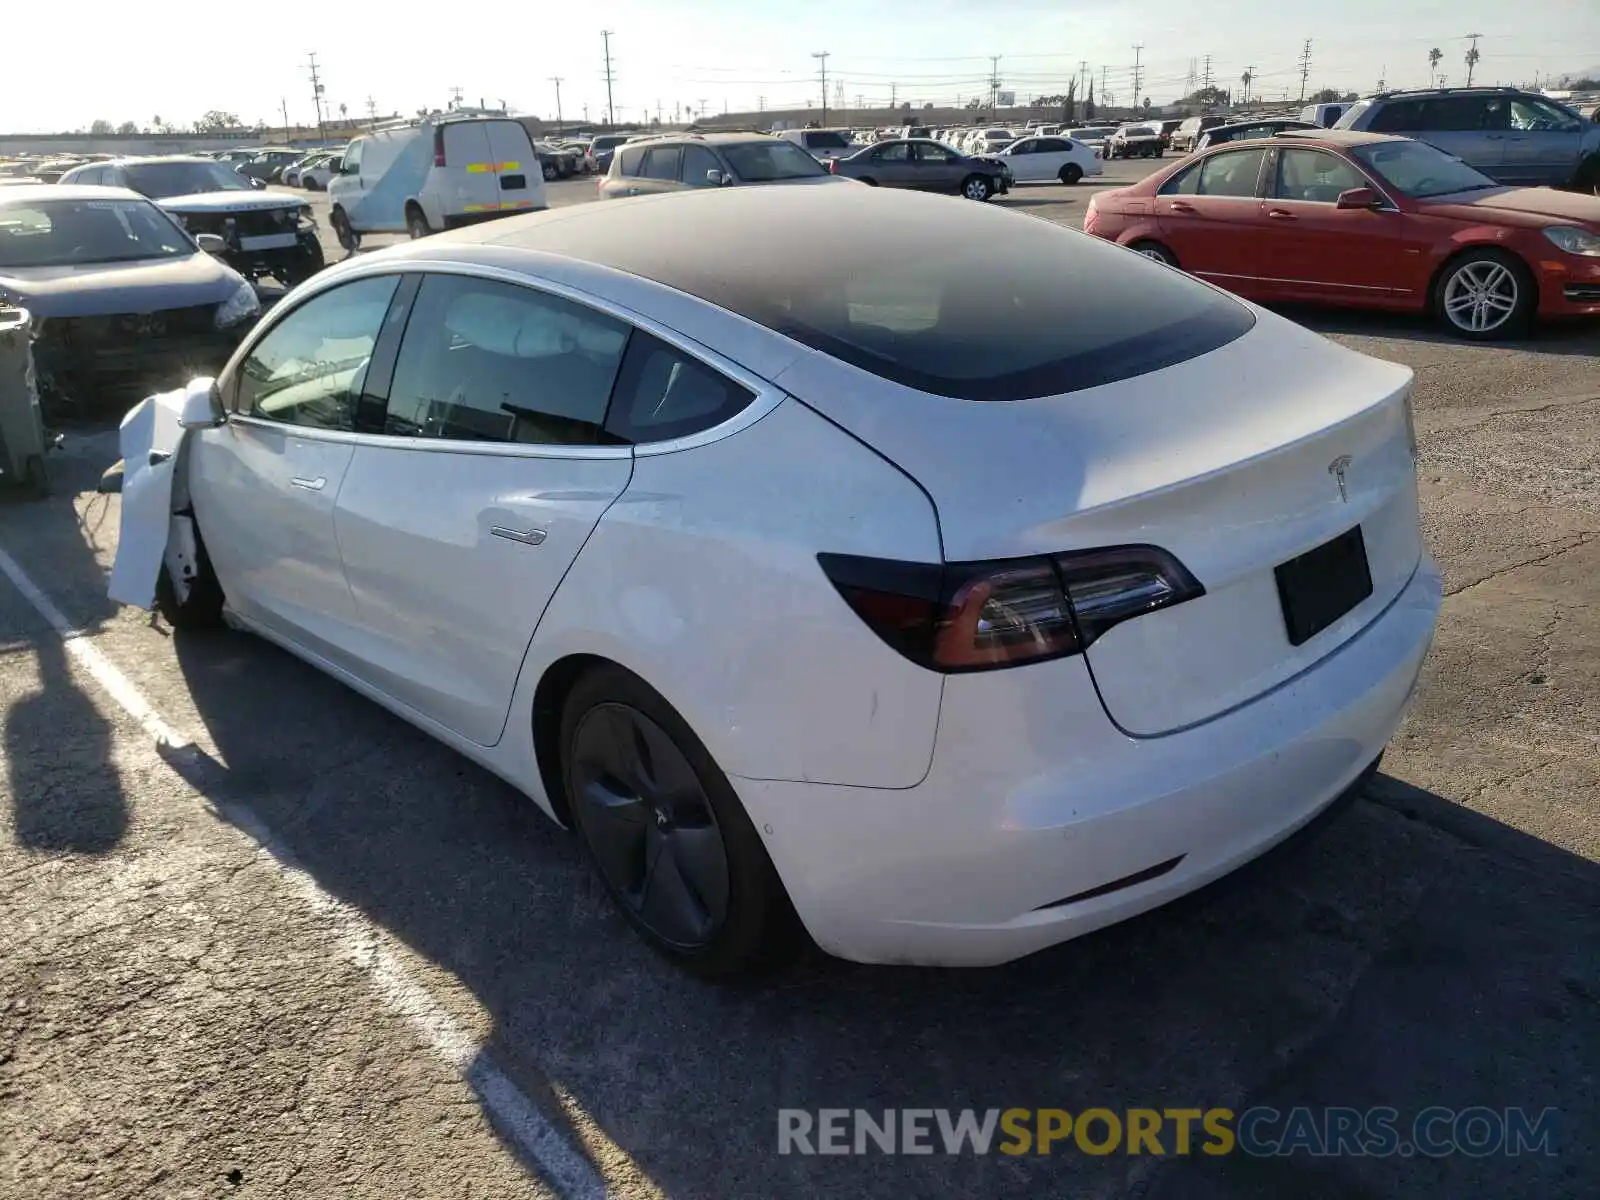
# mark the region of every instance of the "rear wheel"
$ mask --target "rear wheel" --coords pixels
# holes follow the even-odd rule
[[[1142,255],[1176,269],[1179,265],[1175,255],[1166,247],[1160,243],[1153,240],[1142,240],[1130,244],[1129,248]]]
[[[566,700],[562,719],[563,778],[571,819],[611,898],[631,924],[655,949],[685,968],[707,975],[725,975],[752,967],[789,944],[794,922],[787,900],[762,843],[732,787],[698,738],[666,700],[634,675],[616,666],[603,666],[581,677]]]
[[[425,215],[419,206],[414,205],[407,207],[406,223],[409,236],[414,240],[430,236],[432,232]]]
[[[974,174],[967,177],[962,183],[962,194],[966,199],[982,202],[989,200],[994,191],[994,183],[986,176]]]
[[[558,177],[559,173],[558,169],[554,163],[547,161],[541,162],[541,171],[543,179],[547,182],[554,182]]]
[[[1600,196],[1600,154],[1590,157],[1580,168],[1573,182],[1573,189],[1585,194]]]
[[[1436,314],[1451,333],[1473,340],[1495,340],[1527,331],[1536,302],[1536,284],[1522,262],[1506,252],[1494,249],[1471,250],[1446,265],[1436,281],[1433,302]]]
[[[1068,163],[1063,166],[1058,176],[1061,183],[1069,186],[1077,184],[1082,180],[1084,173],[1082,168],[1075,163]]]

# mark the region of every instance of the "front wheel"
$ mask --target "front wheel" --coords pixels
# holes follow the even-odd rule
[[[793,913],[762,842],[732,787],[701,742],[671,705],[637,676],[609,664],[583,675],[567,698],[562,719],[562,774],[571,819],[609,894],[626,919],[657,951],[689,971],[712,976],[736,973],[768,960],[791,942]]]
[[[1527,331],[1537,299],[1535,283],[1524,265],[1508,253],[1493,248],[1468,252],[1448,264],[1436,282],[1433,299],[1435,312],[1447,329],[1458,336],[1481,341],[1494,340]]]
[[[292,288],[309,279],[321,270],[326,263],[320,244],[314,240],[307,240],[289,260],[273,271],[286,288]]]
[[[429,236],[432,232],[425,215],[420,209],[414,207],[407,212],[407,230],[410,237],[414,240]]]
[[[331,214],[330,221],[340,247],[348,253],[352,253],[359,248],[360,242],[359,235],[354,232],[342,208],[334,208]]]
[[[974,174],[967,177],[962,186],[962,195],[967,199],[980,202],[988,201],[994,193],[994,183],[986,176]]]
[[[1084,176],[1083,169],[1075,163],[1068,163],[1063,166],[1058,177],[1061,183],[1068,186],[1075,185],[1081,181]]]
[[[164,561],[158,573],[156,584],[156,608],[168,625],[175,630],[188,630],[220,627],[223,623],[224,593],[216,577],[196,523],[195,528],[196,561],[188,580],[187,594],[180,599],[177,586],[171,575],[169,565]]]

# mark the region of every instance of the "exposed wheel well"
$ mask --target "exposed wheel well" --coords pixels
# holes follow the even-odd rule
[[[537,767],[553,812],[564,826],[571,827],[571,814],[568,806],[560,760],[562,715],[567,697],[582,676],[595,667],[619,665],[603,657],[577,653],[558,660],[548,667],[536,687],[532,708],[532,731]]]
[[[1463,246],[1448,257],[1436,268],[1430,277],[1424,301],[1427,312],[1434,313],[1438,310],[1435,299],[1440,281],[1446,272],[1456,263],[1469,254],[1487,251],[1496,252],[1511,259],[1520,270],[1524,282],[1533,287],[1536,304],[1538,293],[1538,279],[1529,264],[1516,252],[1498,244],[1483,242]]]

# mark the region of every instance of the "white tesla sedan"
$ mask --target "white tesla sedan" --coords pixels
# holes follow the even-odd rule
[[[296,290],[261,322],[218,379],[148,401],[123,424],[128,476],[111,594],[184,626],[225,620],[277,642],[512,782],[581,837],[622,912],[657,949],[707,972],[737,968],[768,952],[795,915],[822,948],[857,961],[996,964],[1133,915],[1206,883],[1276,843],[1365,778],[1400,720],[1435,627],[1440,579],[1419,538],[1407,370],[1351,352],[1182,274],[1049,222],[929,195],[867,188],[733,189],[563,209],[430,238],[351,260]]]

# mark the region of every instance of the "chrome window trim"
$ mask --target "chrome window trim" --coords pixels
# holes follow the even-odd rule
[[[231,419],[319,440],[438,452],[464,453],[536,458],[601,459],[668,454],[703,446],[740,432],[768,415],[788,397],[786,391],[683,334],[625,306],[543,277],[491,265],[426,259],[353,265],[324,283],[309,280],[293,306],[276,306],[257,324],[218,378],[234,406],[238,395],[232,391],[233,371],[289,312],[344,284],[376,276],[439,273],[476,277],[540,291],[579,304],[644,331],[725,376],[754,395],[748,405],[718,425],[673,439],[622,446],[570,446],[555,444],[479,442],[436,438],[418,438],[301,426],[240,414],[235,407]]]

